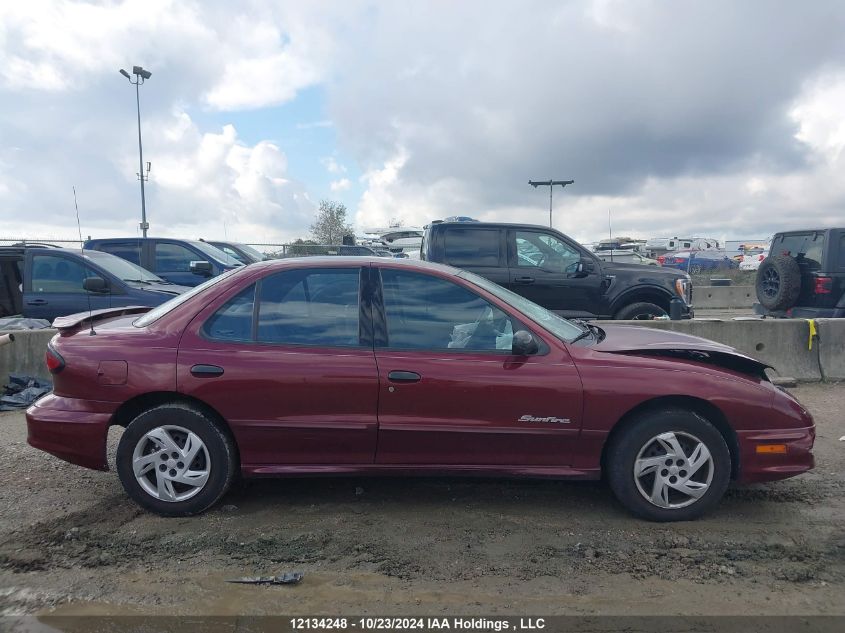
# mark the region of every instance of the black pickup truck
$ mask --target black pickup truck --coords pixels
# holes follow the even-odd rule
[[[677,270],[636,264],[605,262],[571,238],[551,228],[533,225],[497,223],[435,221],[426,227],[420,251],[420,259],[450,265],[471,271],[499,284],[565,317],[616,319],[650,319],[668,315],[672,298],[680,298],[682,318],[691,318],[692,286],[689,275]]]

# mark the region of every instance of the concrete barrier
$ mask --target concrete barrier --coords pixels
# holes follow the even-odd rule
[[[45,353],[48,342],[56,333],[56,329],[43,329],[41,330],[17,330],[13,332],[15,339],[13,343],[0,347],[0,385],[5,384],[10,373],[24,374],[52,380],[45,363]]]
[[[816,323],[818,338],[822,379],[828,381],[845,380],[845,319],[817,319]]]
[[[716,320],[654,321],[607,321],[608,324],[628,324],[676,331],[716,341],[730,346],[773,367],[777,376],[789,376],[801,381],[819,381],[823,379],[820,360],[821,340],[813,340],[812,351],[809,347],[809,326],[807,321],[795,319],[767,319],[763,320],[721,321]]]
[[[751,308],[756,299],[756,289],[752,286],[693,286],[693,305],[697,308]]]

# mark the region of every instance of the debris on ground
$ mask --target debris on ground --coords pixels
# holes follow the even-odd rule
[[[51,322],[45,319],[41,319],[27,318],[18,316],[16,317],[10,317],[0,318],[0,331],[9,330],[35,330],[48,328],[51,326]]]
[[[0,396],[0,411],[8,411],[27,407],[38,399],[52,390],[52,382],[35,377],[26,375],[9,374],[9,384],[5,385],[4,395]]]
[[[264,576],[246,577],[228,580],[225,582],[244,584],[253,584],[260,585],[265,584],[274,585],[297,584],[303,579],[303,572],[288,572],[281,575],[271,576]]]

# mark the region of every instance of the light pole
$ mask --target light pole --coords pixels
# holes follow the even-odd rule
[[[145,181],[148,177],[150,167],[150,163],[147,163],[147,170],[145,175],[143,164],[143,158],[141,134],[140,104],[139,93],[139,86],[151,77],[151,73],[139,66],[133,66],[134,82],[130,74],[125,70],[121,68],[119,72],[128,79],[131,84],[135,85],[136,89],[136,96],[138,131],[139,157],[139,171],[138,175],[141,185],[142,220],[140,226],[144,238],[146,238],[149,225],[146,219],[145,196]]]
[[[553,188],[555,185],[559,185],[563,188],[567,185],[574,184],[574,180],[559,180],[537,181],[533,181],[529,180],[528,184],[529,184],[536,188],[539,186],[549,186],[550,190],[549,224],[552,228],[552,214],[553,192]]]

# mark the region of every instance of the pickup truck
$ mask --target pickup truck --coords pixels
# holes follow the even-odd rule
[[[644,320],[668,316],[673,298],[681,301],[681,318],[691,318],[693,311],[691,306],[692,286],[689,275],[680,271],[651,266],[603,261],[573,239],[549,227],[521,224],[435,221],[425,228],[420,254],[422,260],[448,264],[480,275],[564,317]]]
[[[40,245],[16,245],[0,247],[0,317],[20,314],[26,317],[53,320],[58,317],[85,311],[126,306],[156,306],[187,290],[186,287],[170,284],[138,266],[112,255],[97,251],[84,251]]]
[[[88,240],[83,248],[110,253],[142,267],[167,281],[184,286],[196,286],[210,278],[242,265],[239,261],[207,242],[169,238],[110,238]]]

